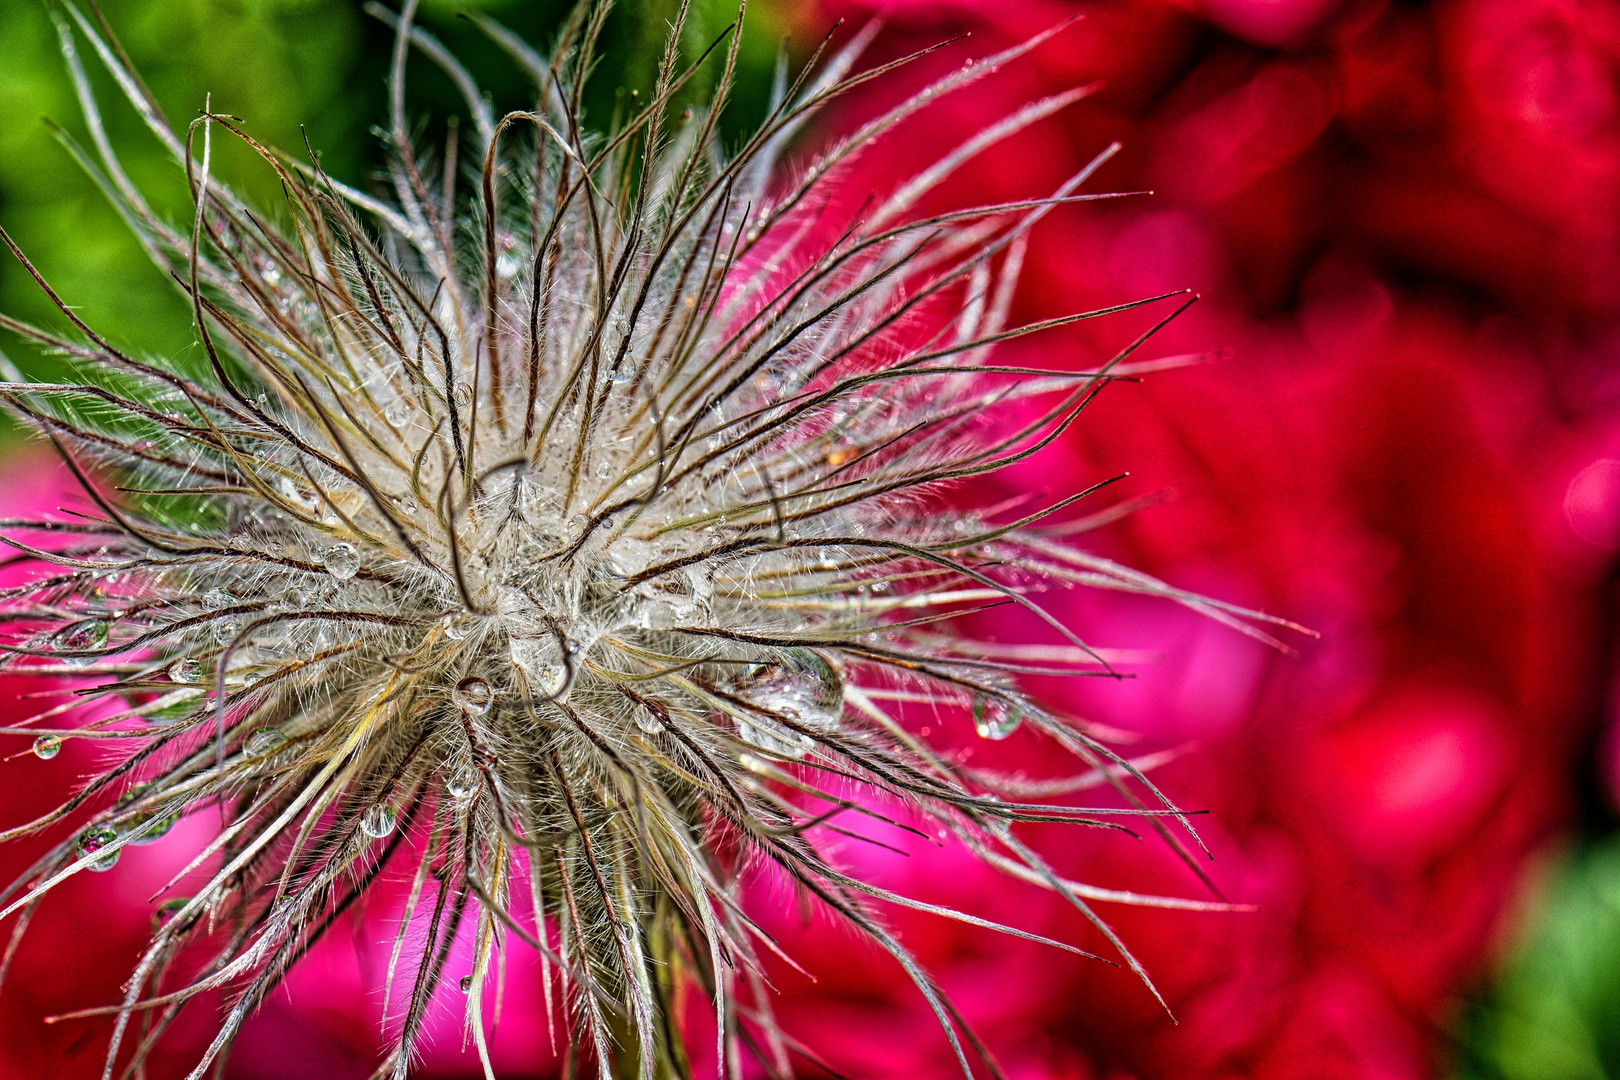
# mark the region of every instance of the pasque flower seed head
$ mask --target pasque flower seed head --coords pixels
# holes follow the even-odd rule
[[[388,1074],[405,1075],[437,989],[459,984],[472,1036],[489,1070],[482,1005],[514,940],[539,951],[575,1055],[608,1076],[685,1070],[668,1008],[680,980],[701,986],[717,1010],[720,1061],[737,1075],[745,1048],[785,1072],[789,1045],[777,1031],[740,882],[764,863],[899,959],[969,1068],[952,1009],[876,913],[877,900],[1033,936],[893,894],[844,873],[816,841],[839,820],[901,809],[1013,875],[1062,893],[1137,967],[1090,904],[1135,898],[1060,878],[1013,827],[1029,820],[1192,829],[1137,769],[1017,685],[1021,673],[1113,674],[1106,658],[1026,593],[1082,585],[1160,594],[1252,631],[1254,615],[1179,592],[1072,546],[1074,495],[1051,504],[960,510],[947,490],[1040,453],[1110,379],[1127,374],[1140,339],[1095,371],[1025,368],[996,360],[995,344],[1107,311],[1008,327],[1011,294],[1030,230],[1079,191],[1110,151],[1046,197],[919,218],[913,207],[939,180],[1084,92],[1038,101],[947,152],[906,185],[829,224],[830,195],[861,148],[944,94],[961,91],[1040,44],[1040,38],[954,72],[834,144],[794,175],[776,168],[781,151],[825,102],[886,70],[850,74],[872,30],[777,88],[763,126],[726,157],[716,127],[738,58],[732,30],[699,62],[719,68],[713,104],[687,110],[678,18],[650,94],[609,131],[591,132],[579,106],[607,6],[581,5],[549,58],[480,20],[535,80],[535,108],[496,117],[469,73],[412,22],[414,4],[395,17],[388,200],[368,196],[253,140],[239,120],[207,110],[183,133],[171,129],[100,23],[67,6],[61,36],[96,152],[80,152],[189,299],[210,376],[194,380],[114,347],[33,274],[75,328],[66,338],[6,318],[6,327],[73,358],[81,383],[0,385],[11,410],[57,446],[95,507],[88,515],[13,524],[13,547],[48,567],[8,592],[8,671],[67,673],[101,710],[74,724],[55,708],[16,729],[47,759],[67,740],[117,735],[123,752],[54,813],[4,835],[74,829],[4,895],[6,914],[29,908],[70,875],[112,867],[124,845],[153,840],[182,816],[221,815],[185,899],[167,899],[113,1021],[108,1063],[143,1057],[180,1008],[200,993],[228,991],[218,1036],[192,1075],[207,1075],[266,993],[384,873],[410,879],[387,974]],[[180,229],[153,212],[113,156],[76,49],[86,41],[187,174],[196,212]],[[905,717],[919,705],[994,740],[1025,730],[1078,758],[1082,780],[1043,788],[936,751]],[[422,150],[406,127],[404,71],[414,45],[464,87],[472,123],[443,149]],[[251,146],[288,194],[279,227],[210,175],[216,139]],[[1052,639],[1030,648],[977,641],[954,629],[960,617],[1002,604],[1024,610]],[[1124,793],[1113,809],[1078,807],[1058,796],[1095,782]],[[471,973],[452,961],[458,932],[472,941]]]

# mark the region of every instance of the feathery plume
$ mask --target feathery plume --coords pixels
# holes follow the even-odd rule
[[[414,22],[414,2],[393,14],[389,197],[368,196],[252,139],[238,120],[207,109],[183,132],[171,128],[99,16],[66,4],[57,26],[95,148],[70,145],[188,298],[210,375],[196,380],[117,348],[74,315],[8,236],[4,242],[75,328],[67,337],[2,317],[4,327],[73,359],[80,383],[0,383],[0,399],[60,451],[94,510],[49,520],[10,522],[10,547],[43,570],[5,593],[6,672],[71,678],[71,700],[9,729],[47,758],[73,738],[127,748],[55,811],[0,838],[52,831],[62,838],[0,897],[21,935],[29,912],[68,876],[113,867],[125,846],[156,841],[182,816],[218,814],[222,824],[191,864],[191,895],[165,898],[122,1001],[111,1004],[106,1076],[136,1068],[190,1000],[223,989],[230,1004],[193,1078],[206,1075],[285,972],[386,873],[411,879],[387,974],[390,1052],[377,1075],[405,1076],[437,989],[458,977],[471,1036],[491,1076],[482,1006],[514,938],[539,952],[568,1037],[568,1067],[646,1079],[690,1071],[668,1007],[679,983],[700,985],[715,1009],[721,1075],[742,1076],[744,1052],[786,1075],[791,1043],[772,1020],[759,951],[773,947],[740,901],[743,875],[765,864],[897,958],[932,1007],[967,1076],[981,1046],[880,916],[880,904],[904,905],[1040,941],[1036,935],[890,893],[842,872],[814,836],[899,807],[1016,877],[1056,891],[1094,923],[1126,964],[1147,976],[1092,906],[1096,901],[1225,906],[1112,892],[1062,878],[1017,834],[1019,822],[1147,823],[1181,852],[1191,824],[1143,775],[1071,718],[1020,692],[1021,674],[1113,675],[1107,656],[1046,611],[1029,590],[1080,585],[1161,595],[1262,638],[1264,616],[1185,593],[1072,546],[1078,493],[1040,508],[959,510],[945,491],[1039,453],[1110,380],[1130,376],[1143,335],[1093,371],[997,364],[996,343],[1145,304],[1181,310],[1182,293],[1011,327],[1009,305],[1029,232],[1056,206],[1073,202],[1113,147],[1047,197],[919,218],[920,196],[995,143],[1084,96],[1083,88],[1035,103],[983,131],[829,232],[828,193],[862,147],[943,95],[964,90],[1042,43],[1046,34],[954,72],[830,146],[792,181],[777,169],[781,152],[825,102],[916,57],[855,73],[874,27],[777,85],[765,122],[728,158],[716,129],[738,60],[735,25],[694,64],[682,65],[683,4],[649,94],[611,131],[590,131],[580,107],[607,5],[581,4],[548,58],[477,15],[473,19],[534,78],[535,107],[496,117],[468,71]],[[179,228],[153,212],[114,156],[77,50],[86,42],[188,177],[195,216]],[[971,768],[933,748],[902,715],[918,705],[957,718],[991,740],[1027,726],[1077,759],[1076,779],[1041,785]],[[405,117],[405,67],[414,46],[465,91],[471,136],[426,162]],[[210,174],[217,139],[240,139],[280,178],[288,203],[277,227]],[[1023,607],[1064,643],[1025,648],[974,641],[954,620],[1001,605]],[[702,63],[720,68],[708,108],[672,108]],[[1113,807],[1076,806],[1064,796],[1095,785],[1119,792]],[[470,974],[449,970],[458,933],[474,943]]]

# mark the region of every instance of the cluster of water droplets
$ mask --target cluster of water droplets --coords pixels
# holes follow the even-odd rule
[[[482,676],[469,675],[458,682],[452,690],[451,699],[453,705],[469,723],[488,714],[495,705],[498,690]],[[446,792],[451,798],[460,801],[469,799],[477,792],[479,785],[479,772],[469,763],[454,756],[442,766],[441,778]]]

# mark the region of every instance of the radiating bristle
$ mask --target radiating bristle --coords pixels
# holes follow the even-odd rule
[[[992,74],[1042,39],[957,72],[832,148],[793,185],[777,178],[774,157],[823,102],[871,74],[849,75],[870,33],[782,88],[762,128],[730,159],[718,152],[716,122],[738,56],[734,29],[703,62],[721,66],[716,102],[697,112],[669,107],[684,83],[677,18],[652,97],[614,131],[589,133],[578,108],[606,5],[582,4],[548,60],[480,19],[537,80],[535,109],[495,118],[467,72],[413,24],[413,2],[394,21],[392,206],[257,144],[236,120],[207,111],[183,134],[169,130],[98,24],[65,10],[190,177],[196,217],[179,229],[152,214],[98,136],[99,165],[146,246],[184,284],[213,377],[194,382],[118,351],[57,301],[79,332],[71,341],[6,319],[4,326],[75,358],[83,384],[0,383],[0,397],[60,449],[97,507],[88,518],[14,525],[13,547],[50,567],[6,595],[9,671],[71,671],[98,718],[54,709],[13,730],[46,758],[67,739],[113,737],[137,747],[52,814],[5,837],[72,823],[76,830],[4,893],[5,912],[25,911],[67,875],[112,866],[124,846],[156,839],[182,815],[222,810],[223,827],[193,865],[213,869],[186,900],[167,900],[115,1018],[108,1065],[142,1059],[188,999],[220,987],[232,996],[217,1039],[191,1075],[204,1076],[285,971],[386,871],[413,879],[388,975],[393,1052],[379,1074],[405,1075],[459,927],[472,923],[476,962],[462,984],[472,1036],[489,1070],[481,1007],[511,937],[544,954],[575,1055],[609,1076],[685,1070],[667,1023],[669,956],[704,987],[717,1010],[722,1070],[745,1047],[788,1070],[737,883],[752,864],[768,863],[898,958],[926,996],[970,1075],[956,1014],[875,913],[874,899],[1033,936],[885,892],[840,872],[809,834],[838,815],[903,804],[1011,873],[1062,893],[1137,967],[1089,903],[1134,898],[1059,878],[1011,827],[1026,820],[1190,826],[1133,765],[1018,688],[1021,673],[1112,674],[1107,656],[1048,614],[1023,584],[1088,585],[1167,596],[1255,634],[1265,617],[1187,594],[1069,546],[1074,496],[1040,508],[954,509],[945,488],[1027,458],[1056,438],[1107,380],[1127,375],[1140,338],[1096,371],[1039,370],[996,363],[996,342],[1137,305],[1185,306],[1180,294],[1008,328],[1012,287],[1030,229],[1078,191],[1113,149],[1046,198],[916,219],[919,194],[998,140],[1083,96],[1080,90],[1021,109],[847,222],[823,221],[823,195],[847,159],[929,101]],[[961,766],[901,721],[909,702],[951,713],[991,740],[1028,727],[1079,758],[1085,777],[1049,790]],[[412,41],[465,88],[473,121],[429,171],[408,138],[403,71]],[[260,153],[287,190],[286,224],[274,227],[209,174],[215,139],[238,138]],[[1020,651],[962,638],[951,620],[1001,604],[1021,605],[1064,642]],[[1123,810],[1030,801],[1095,783],[1123,792]],[[65,23],[69,69],[101,130]],[[453,181],[464,157],[480,181],[458,199]]]

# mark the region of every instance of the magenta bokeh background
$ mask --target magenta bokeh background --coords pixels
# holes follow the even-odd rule
[[[1174,1026],[1130,973],[910,912],[892,918],[1016,1080],[1289,1077],[1401,1080],[1447,1073],[1451,1019],[1462,994],[1478,988],[1524,907],[1527,871],[1582,821],[1605,821],[1620,741],[1606,736],[1620,509],[1620,8],[1575,0],[1468,0],[1431,4],[1321,0],[1212,0],[1200,3],[825,2],[791,9],[796,40],[818,39],[833,19],[887,15],[872,62],[970,30],[972,37],[843,101],[820,134],[850,128],[938,74],[1085,11],[1086,20],[871,147],[845,178],[852,207],[1029,100],[1101,78],[1106,89],[974,160],[926,204],[928,210],[1044,195],[1116,138],[1125,146],[1087,190],[1154,190],[1151,197],[1057,209],[1035,233],[1016,309],[1020,322],[1190,286],[1204,298],[1145,348],[1144,357],[1229,347],[1227,360],[1108,389],[1057,446],[994,483],[1061,494],[1128,469],[1104,500],[1166,491],[1174,496],[1086,539],[1102,552],[1176,583],[1297,619],[1323,633],[1293,660],[1167,603],[1074,594],[1049,601],[1094,642],[1163,654],[1129,682],[1041,687],[1069,710],[1132,734],[1131,751],[1191,746],[1156,776],[1183,805],[1212,811],[1199,825],[1216,857],[1208,870],[1228,897],[1261,905],[1252,915],[1103,909],[1146,964],[1181,1022]],[[146,931],[146,895],[181,863],[194,824],[127,856],[116,873],[76,880],[39,917],[0,1002],[0,1077],[97,1075],[104,1029],[86,1022],[40,1027],[39,1016],[111,998]],[[760,882],[754,892],[781,944],[817,977],[773,970],[785,1025],[848,1077],[955,1076],[946,1042],[897,967]],[[373,1065],[390,902],[379,896],[364,920],[312,956],[243,1037],[232,1077],[364,1077]],[[845,843],[844,860],[878,883],[1100,950],[1098,936],[1059,900],[996,876],[958,850],[914,845],[909,859]],[[1066,871],[1102,885],[1203,897],[1202,886],[1157,843],[1059,830],[1036,833],[1039,846]],[[502,1077],[552,1074],[532,963],[517,955],[495,1046]],[[1050,365],[1091,366],[1147,325],[1135,314],[1024,340],[1004,356]],[[53,762],[7,762],[0,821],[43,810],[91,759],[73,746]],[[447,1009],[423,1076],[477,1076]],[[191,1059],[210,1022],[199,1015],[175,1033],[154,1077]],[[1050,771],[1042,746],[1020,734],[984,756]]]

